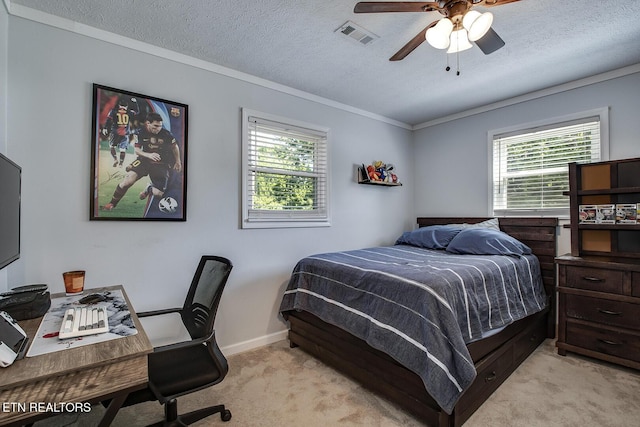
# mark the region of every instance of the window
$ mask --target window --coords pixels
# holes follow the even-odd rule
[[[329,226],[328,191],[328,129],[275,116],[243,109],[243,228],[302,227]]]
[[[563,193],[569,190],[568,179],[568,163],[573,162],[586,163],[606,160],[608,149],[608,111],[607,108],[557,119],[552,122],[532,124],[516,129],[490,132],[489,137],[492,150],[492,176],[491,187],[493,214],[498,215],[569,215],[569,197]]]

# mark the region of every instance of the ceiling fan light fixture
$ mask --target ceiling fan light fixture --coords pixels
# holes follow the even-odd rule
[[[489,12],[482,13],[472,10],[467,12],[463,18],[463,26],[468,32],[468,39],[471,41],[475,41],[483,37],[491,27],[493,20],[493,14]]]
[[[456,30],[451,33],[450,40],[450,45],[447,53],[454,53],[463,51],[469,49],[473,46],[470,42],[468,38],[466,29],[462,28],[463,29]]]
[[[446,49],[450,44],[450,36],[452,32],[453,28],[453,24],[451,20],[447,18],[443,18],[434,26],[430,28],[426,31],[426,39],[429,44],[435,48],[440,49]]]

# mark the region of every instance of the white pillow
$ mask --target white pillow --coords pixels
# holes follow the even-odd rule
[[[498,218],[494,218],[477,223],[471,224],[467,223],[457,224],[448,224],[448,226],[453,227],[464,229],[469,228],[487,228],[496,230],[500,230],[499,226],[499,222]]]

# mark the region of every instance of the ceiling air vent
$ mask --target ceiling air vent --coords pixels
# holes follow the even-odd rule
[[[348,21],[339,28],[336,31],[358,42],[363,45],[368,45],[380,37],[363,28],[350,21]]]

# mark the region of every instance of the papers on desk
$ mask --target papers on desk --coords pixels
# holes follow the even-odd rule
[[[68,309],[81,306],[78,301],[82,296],[75,296],[52,298],[50,310],[45,314],[26,356],[30,357],[101,342],[138,334],[131,318],[130,312],[121,290],[104,291],[107,300],[98,304],[106,308],[109,318],[109,332],[96,335],[90,335],[73,338],[62,339],[58,337],[65,314]]]

